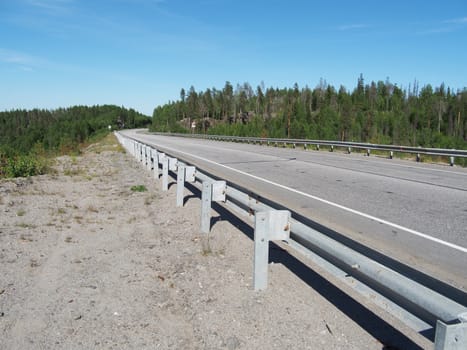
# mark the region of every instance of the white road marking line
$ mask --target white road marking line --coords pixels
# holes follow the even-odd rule
[[[397,229],[405,231],[412,234],[451,248],[462,252],[467,253],[467,248],[445,241],[417,231],[385,220],[338,204],[321,198],[274,182],[233,168],[202,157],[197,156],[192,154],[169,147],[164,147],[165,149],[180,153],[224,168],[269,184],[298,194],[326,204],[349,212],[381,223]]]

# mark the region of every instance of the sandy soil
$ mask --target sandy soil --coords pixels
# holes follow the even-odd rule
[[[60,157],[56,162],[54,175],[0,181],[0,349],[316,349],[385,349],[417,347],[406,338],[407,332],[400,332],[382,320],[376,313],[342,292],[308,266],[287,252],[287,247],[272,246],[268,290],[259,293],[252,290],[252,253],[251,228],[238,229],[242,224],[228,215],[215,213],[209,251],[205,247],[199,229],[200,200],[194,194],[186,192],[188,200],[184,208],[175,208],[175,185],[166,193],[160,191],[160,184],[129,155],[118,151],[117,145],[92,145],[80,157]],[[130,190],[133,185],[145,185],[149,191],[137,192]]]

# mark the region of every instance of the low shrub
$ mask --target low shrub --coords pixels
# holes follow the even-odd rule
[[[41,157],[29,155],[21,155],[10,158],[8,158],[2,162],[2,169],[0,172],[0,176],[11,178],[14,177],[25,177],[44,174],[47,168],[47,160]]]

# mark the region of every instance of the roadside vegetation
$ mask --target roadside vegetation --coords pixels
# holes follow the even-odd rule
[[[23,177],[43,174],[48,171],[51,158],[58,155],[75,155],[80,153],[80,149],[87,144],[102,140],[112,130],[124,128],[133,128],[146,127],[151,123],[151,119],[131,109],[110,105],[102,106],[76,106],[64,109],[48,110],[16,110],[5,112],[0,112],[0,177]]]

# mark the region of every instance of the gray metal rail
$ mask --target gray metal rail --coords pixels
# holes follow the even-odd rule
[[[242,208],[251,218],[254,213],[255,228],[254,289],[259,290],[265,289],[267,284],[268,242],[276,240],[292,241],[328,260],[333,264],[426,323],[436,328],[435,349],[467,349],[467,307],[367,257],[332,239],[292,217],[289,211],[276,209],[239,190],[232,184],[212,178],[196,168],[138,141],[115,133],[124,148],[146,166],[149,171],[154,171],[154,178],[162,177],[162,190],[167,191],[169,171],[177,173],[177,206],[183,206],[183,191],[185,182],[199,182],[202,188],[201,233],[208,234],[210,230],[211,201],[222,202],[228,207]]]
[[[263,144],[276,146],[283,145],[281,146],[291,145],[295,147],[300,144],[304,149],[314,145],[318,151],[321,146],[328,146],[332,152],[336,148],[343,148],[350,154],[353,149],[364,150],[369,157],[372,150],[390,152],[388,157],[392,159],[395,152],[399,153],[416,154],[416,161],[421,161],[421,155],[448,157],[450,165],[453,166],[456,157],[463,158],[467,158],[467,150],[431,148],[425,148],[409,146],[386,145],[367,143],[334,141],[324,140],[291,139],[283,138],[266,138],[250,137],[230,136],[216,135],[194,134],[164,133],[157,133],[155,134],[183,137],[196,138],[200,138],[212,140]]]

